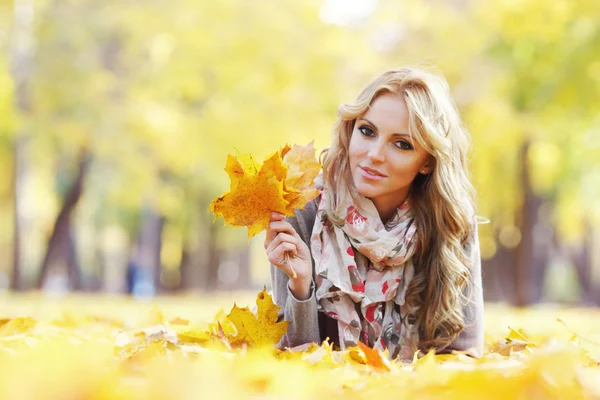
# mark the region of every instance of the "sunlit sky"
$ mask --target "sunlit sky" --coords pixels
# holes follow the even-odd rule
[[[321,20],[326,23],[343,26],[366,17],[374,11],[379,0],[326,0],[320,9],[319,14]]]

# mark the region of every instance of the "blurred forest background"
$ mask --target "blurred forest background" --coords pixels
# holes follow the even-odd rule
[[[210,200],[228,190],[229,180],[223,170],[227,152],[253,153],[259,161],[286,143],[306,144],[313,139],[318,150],[327,146],[339,103],[351,101],[375,74],[399,65],[429,66],[445,75],[473,138],[472,175],[479,193],[479,215],[491,221],[479,227],[486,299],[524,305],[545,301],[600,305],[600,2],[596,0],[423,0],[419,1],[365,0],[223,0],[214,2],[185,0],[0,0],[0,288],[20,291],[38,288],[59,293],[73,290],[144,294],[260,288],[269,281],[268,265],[260,236],[247,245],[245,229],[227,229],[208,212]]]

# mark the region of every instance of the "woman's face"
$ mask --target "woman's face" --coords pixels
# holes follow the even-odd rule
[[[394,211],[404,200],[407,196],[412,182],[419,173],[429,173],[431,169],[428,160],[428,153],[410,138],[408,127],[408,110],[404,99],[396,94],[386,93],[376,98],[365,114],[357,118],[352,134],[349,147],[349,160],[353,181],[359,194],[371,199],[376,207],[381,217],[384,221],[393,215]]]

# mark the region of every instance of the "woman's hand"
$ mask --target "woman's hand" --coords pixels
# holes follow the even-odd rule
[[[285,216],[279,213],[273,212],[266,233],[265,243],[264,244],[270,263],[278,268],[291,278],[295,270],[297,277],[289,280],[289,286],[296,299],[303,300],[310,298],[310,287],[312,279],[312,264],[310,251],[308,247],[293,228],[289,222],[285,221]]]

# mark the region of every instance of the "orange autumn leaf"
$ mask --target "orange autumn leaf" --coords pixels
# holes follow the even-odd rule
[[[375,349],[371,348],[359,341],[358,346],[364,355],[366,364],[378,369],[390,372],[389,366],[385,362],[383,357],[382,357],[380,352]]]
[[[240,308],[235,305],[227,317],[235,326],[238,334],[228,339],[233,346],[240,346],[244,344],[255,347],[258,346],[273,345],[278,343],[287,330],[289,322],[287,321],[277,322],[279,306],[273,303],[272,297],[267,293],[266,288],[258,294],[256,302],[257,306],[257,316],[246,307]]]
[[[295,208],[302,208],[319,194],[318,190],[312,187],[314,180],[320,169],[320,165],[316,160],[314,154],[314,148],[312,143],[306,146],[286,146],[266,159],[262,165],[258,165],[251,156],[247,154],[236,157],[228,155],[225,169],[231,181],[229,192],[213,200],[209,208],[216,216],[223,216],[227,225],[248,227],[248,240],[263,230],[267,228],[272,212],[279,212],[287,216],[292,216]]]

